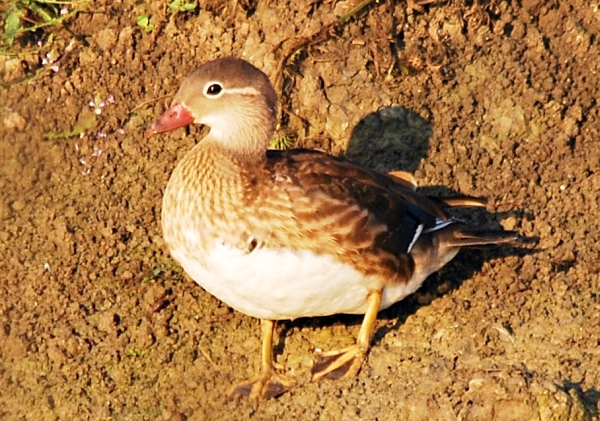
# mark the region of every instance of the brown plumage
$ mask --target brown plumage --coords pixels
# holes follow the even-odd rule
[[[312,150],[267,151],[267,145],[274,132],[277,98],[266,75],[245,61],[234,58],[223,58],[202,65],[185,80],[169,109],[148,130],[149,135],[193,123],[210,125],[211,132],[181,160],[168,183],[163,202],[163,229],[165,240],[173,256],[196,282],[234,308],[263,321],[263,361],[260,375],[230,390],[257,398],[276,395],[288,389],[294,383],[275,371],[271,351],[274,320],[319,316],[338,313],[365,313],[357,344],[347,349],[323,354],[323,360],[312,369],[315,378],[348,376],[357,373],[367,350],[378,312],[415,291],[428,275],[440,268],[453,258],[461,247],[505,243],[518,237],[512,232],[473,229],[447,215],[446,208],[456,206],[484,206],[483,200],[468,197],[439,199],[426,197],[416,192],[416,183],[412,175],[401,172],[383,174],[360,166],[347,160]]]

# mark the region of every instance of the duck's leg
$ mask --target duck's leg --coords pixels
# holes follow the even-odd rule
[[[264,398],[271,398],[279,395],[289,390],[296,385],[294,381],[276,371],[273,355],[273,338],[275,325],[275,321],[261,319],[262,343],[262,359],[260,372],[257,376],[250,379],[234,385],[228,390],[228,395],[239,394],[244,396],[248,396],[252,399],[258,400]]]
[[[342,378],[348,378],[356,375],[360,369],[366,353],[369,348],[371,338],[375,325],[382,298],[382,291],[377,291],[371,293],[368,297],[368,305],[358,337],[356,344],[341,350],[319,353],[318,360],[312,368],[313,380],[317,380],[324,377],[336,380]]]

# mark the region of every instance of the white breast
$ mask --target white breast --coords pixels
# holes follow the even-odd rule
[[[367,297],[375,280],[368,277],[346,264],[340,262],[332,256],[317,255],[309,251],[277,250],[258,248],[249,253],[219,243],[199,261],[197,253],[191,254],[184,248],[172,248],[171,253],[192,279],[216,297],[235,309],[253,317],[273,320],[320,316],[343,313],[362,314],[366,311]],[[382,303],[380,309],[386,308],[415,291],[422,283],[423,279],[416,279],[406,284],[396,284],[384,290]]]

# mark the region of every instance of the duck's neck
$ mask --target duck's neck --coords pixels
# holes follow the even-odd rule
[[[204,151],[219,155],[220,158],[231,161],[237,165],[244,166],[253,166],[263,162],[266,157],[266,146],[269,140],[265,140],[265,134],[258,137],[250,137],[250,133],[244,134],[240,134],[243,132],[237,131],[234,136],[227,132],[221,132],[211,129],[211,131],[204,139],[200,141],[199,148]]]
[[[207,137],[201,141],[206,147],[216,151],[221,151],[227,156],[241,165],[246,164],[252,166],[265,160],[266,150],[275,130],[275,117],[271,112],[267,113],[260,107],[253,107],[239,108],[233,107],[225,120],[216,120],[213,124],[209,124],[211,130]]]
[[[223,179],[236,178],[251,171],[266,160],[266,152],[265,148],[259,148],[250,143],[233,148],[228,145],[226,140],[224,143],[220,138],[216,138],[210,133],[196,145],[190,153],[190,155],[197,155],[199,160],[204,163],[198,170],[199,173],[210,174],[214,177],[222,177]]]

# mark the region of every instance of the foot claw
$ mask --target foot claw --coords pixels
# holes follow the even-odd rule
[[[287,377],[274,371],[270,371],[250,379],[234,385],[229,389],[228,394],[230,397],[236,394],[243,396],[247,396],[252,400],[269,399],[278,396],[286,392],[295,386],[295,382]]]
[[[326,378],[332,380],[336,380],[353,377],[359,372],[365,355],[365,353],[357,344],[348,348],[338,351],[334,351],[321,354],[317,357],[317,360],[313,366],[311,372],[313,375],[313,380],[318,380],[322,378]]]

